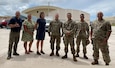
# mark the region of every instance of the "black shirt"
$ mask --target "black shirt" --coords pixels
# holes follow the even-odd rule
[[[9,21],[9,24],[16,24],[17,23],[21,26],[19,27],[11,28],[11,31],[16,32],[20,32],[22,26],[22,22],[21,18],[17,19],[19,18],[14,17],[10,19],[12,20]]]

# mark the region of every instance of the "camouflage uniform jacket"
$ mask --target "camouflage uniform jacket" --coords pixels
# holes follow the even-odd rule
[[[104,20],[100,21],[97,20],[93,22],[91,26],[91,29],[93,29],[93,34],[92,38],[100,39],[101,40],[107,37],[107,32],[109,31],[113,31],[111,30],[111,26],[110,22]]]
[[[81,36],[85,38],[88,38],[89,36],[89,28],[88,23],[84,21],[84,22],[79,21],[81,22],[77,23],[76,34],[77,36]]]
[[[59,35],[57,36],[61,35],[62,22],[59,20],[55,21],[57,20],[52,20],[54,21],[51,21],[49,26],[48,33],[49,31],[51,35],[57,35],[55,36]]]
[[[75,21],[71,20],[67,21],[63,24],[63,32],[66,37],[74,37],[75,35],[76,24]],[[70,32],[70,35],[67,35],[68,32]]]

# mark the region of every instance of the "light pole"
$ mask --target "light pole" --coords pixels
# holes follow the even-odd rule
[[[48,11],[47,16],[49,16],[49,12],[50,2],[48,2]]]

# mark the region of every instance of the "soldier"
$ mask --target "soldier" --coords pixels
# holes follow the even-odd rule
[[[109,64],[111,60],[110,59],[108,45],[108,40],[110,36],[112,29],[111,31],[111,26],[110,22],[105,21],[103,18],[103,13],[102,12],[98,12],[97,16],[98,18],[98,20],[94,21],[94,22],[91,26],[91,37],[93,41],[93,50],[94,50],[93,54],[94,62],[93,60],[92,65],[100,64],[98,63],[99,55],[99,48],[101,50],[103,57],[103,59],[105,63],[105,65],[109,65]]]
[[[83,48],[84,58],[87,59],[89,58],[86,56],[87,50],[86,49],[87,43],[86,43],[88,39],[89,41],[89,28],[88,24],[84,19],[84,14],[81,14],[80,16],[81,20],[78,24],[77,22],[78,25],[77,30],[77,35],[76,33],[77,37],[76,41],[77,47],[76,53],[77,51],[76,57],[79,57],[80,47],[80,42],[82,41]]]
[[[62,31],[61,33],[62,23],[59,19],[59,15],[57,13],[55,16],[55,20],[51,21],[49,27],[48,33],[50,37],[51,49],[52,51],[50,55],[51,56],[55,55],[54,54],[54,44],[56,39],[56,55],[59,56],[58,50],[59,52],[60,48],[60,44],[61,40],[62,33],[61,35]]]
[[[71,13],[67,13],[67,15],[68,21],[65,22],[63,26],[63,30],[64,36],[63,41],[64,39],[65,50],[64,48],[65,52],[65,55],[61,58],[64,59],[68,57],[67,55],[68,51],[68,45],[70,44],[72,55],[73,53],[73,60],[76,61],[78,60],[76,59],[75,54],[74,44],[75,30],[75,26],[76,28],[75,22],[70,18],[72,17]]]

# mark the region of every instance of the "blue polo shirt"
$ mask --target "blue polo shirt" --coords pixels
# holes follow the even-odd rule
[[[20,17],[19,19],[16,17],[15,17],[11,18],[11,20],[9,22],[9,24],[13,24],[17,23],[21,26],[19,27],[11,28],[11,31],[16,32],[20,32],[22,25],[22,19]]]

